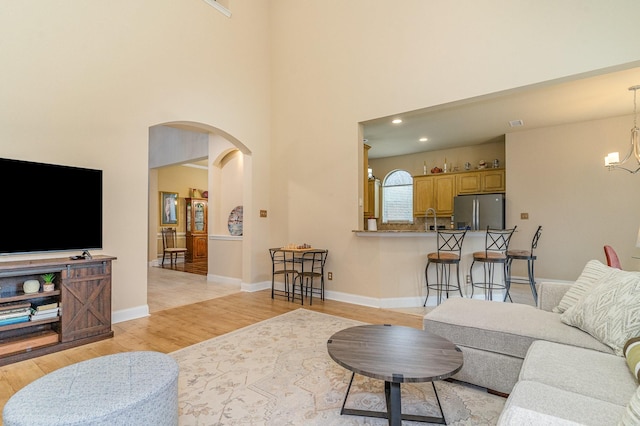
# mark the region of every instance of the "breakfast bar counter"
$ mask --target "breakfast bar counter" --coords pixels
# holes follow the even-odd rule
[[[361,256],[366,256],[372,266],[364,278],[369,289],[377,287],[379,296],[376,300],[364,300],[359,303],[390,308],[422,306],[426,292],[425,269],[427,262],[427,254],[437,251],[437,232],[420,230],[354,230],[354,243],[359,247],[358,251]],[[486,231],[467,231],[462,246],[460,266],[460,283],[465,297],[471,297],[471,285],[468,277],[473,259],[473,252],[484,251]],[[474,267],[474,281],[482,281],[482,267]],[[429,268],[429,282],[435,282],[435,268]],[[436,305],[435,293],[431,293],[427,305]],[[474,298],[484,298],[482,292],[474,292]],[[496,280],[503,280],[500,273],[496,273]],[[493,295],[499,299],[498,292]]]

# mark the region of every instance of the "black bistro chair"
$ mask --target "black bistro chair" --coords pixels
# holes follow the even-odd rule
[[[284,250],[280,248],[270,248],[269,250],[272,262],[272,274],[271,297],[273,300],[276,295],[285,297],[289,300],[295,300],[294,284],[298,271],[295,267],[295,263],[296,263],[293,252]],[[276,276],[283,276],[284,289],[276,288]]]
[[[325,265],[328,255],[328,250],[312,250],[303,252],[297,257],[297,261],[301,264],[301,268],[296,277],[299,281],[300,285],[300,294],[303,299],[303,294],[309,296],[309,304],[312,305],[314,292],[322,300],[324,300],[324,285],[325,287],[324,276]],[[295,295],[295,282],[294,280],[293,292]],[[315,282],[318,286],[314,287]]]

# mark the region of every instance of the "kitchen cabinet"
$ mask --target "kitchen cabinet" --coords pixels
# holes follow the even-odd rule
[[[365,206],[364,214],[365,218],[380,218],[380,190],[381,184],[379,179],[372,179],[367,181],[367,202]]]
[[[363,191],[363,210],[365,221],[366,221],[369,205],[368,176],[368,153],[370,146],[366,144],[363,144],[363,184],[364,182]]]
[[[208,218],[208,200],[201,198],[186,198],[186,246],[187,250],[186,255],[186,261],[203,260],[208,258],[208,228],[207,224]]]
[[[440,175],[433,175],[417,176],[413,178],[413,213],[414,217],[424,217],[428,208],[434,208],[437,216],[444,216],[453,214],[453,200],[455,195],[456,181],[455,175],[451,174],[442,174]]]
[[[456,181],[457,195],[468,194],[495,193],[505,192],[506,188],[505,175],[505,169],[487,169],[485,170],[481,170],[456,174]]]

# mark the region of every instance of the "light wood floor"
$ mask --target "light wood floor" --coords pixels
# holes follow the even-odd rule
[[[168,353],[301,307],[300,303],[292,303],[283,298],[271,299],[269,290],[252,293],[240,292],[238,288],[232,289],[206,283],[206,277],[157,268],[149,268],[150,305],[152,313],[149,317],[113,324],[114,338],[0,367],[0,411],[15,392],[43,375],[70,364],[104,355],[135,350],[150,350]],[[305,304],[304,308],[370,323],[389,323],[422,328],[422,316],[347,304],[340,302],[315,300],[312,307]],[[185,290],[192,290],[196,286],[196,292],[186,291],[186,295],[177,300],[175,295]],[[190,298],[202,300],[204,294],[213,299],[191,303]],[[183,306],[160,308],[169,304],[169,299]],[[161,297],[155,296],[162,293]]]
[[[240,292],[238,287],[207,282],[204,276],[165,269],[149,267],[149,303],[151,316],[119,323],[113,325],[114,338],[0,367],[0,411],[15,392],[43,375],[70,364],[100,356],[127,351],[150,350],[169,353],[185,347],[229,332],[301,307],[299,302],[289,302],[282,298],[270,299],[270,289],[253,293]],[[313,307],[305,304],[303,308],[375,324],[391,324],[422,328],[422,317],[426,311],[423,307],[404,309],[378,309],[329,300],[321,301],[314,298]],[[518,285],[513,289],[514,301],[532,299],[528,286]]]

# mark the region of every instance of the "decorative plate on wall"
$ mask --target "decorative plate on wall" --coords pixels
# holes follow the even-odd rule
[[[231,212],[229,216],[228,223],[228,227],[229,231],[232,236],[243,236],[243,206],[236,206]]]

